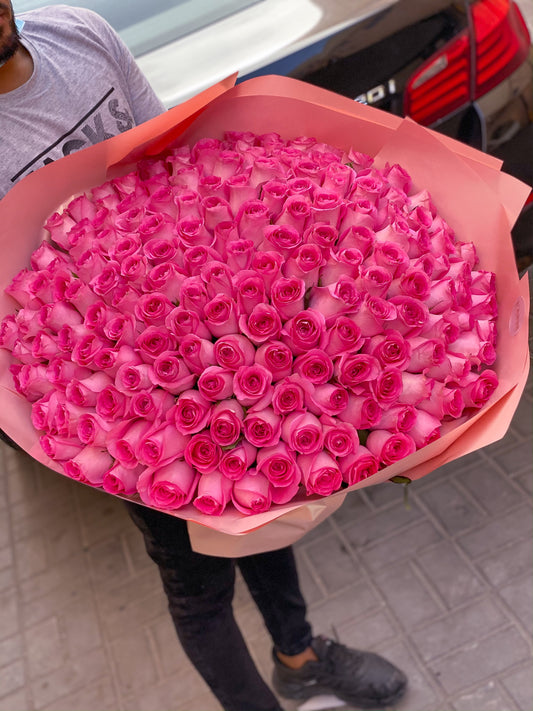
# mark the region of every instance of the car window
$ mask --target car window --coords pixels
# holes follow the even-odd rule
[[[263,1],[261,0],[149,0],[128,0],[126,12],[126,3],[115,0],[77,0],[68,4],[92,9],[105,18],[119,33],[135,56],[139,56],[204,27],[233,13]],[[17,14],[51,4],[49,0],[15,0],[14,5]]]

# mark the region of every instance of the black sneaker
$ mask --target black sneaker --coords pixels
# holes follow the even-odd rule
[[[382,708],[393,704],[400,699],[406,688],[407,680],[403,672],[377,654],[350,649],[332,640],[321,637],[315,637],[311,645],[319,660],[306,662],[300,669],[293,670],[281,663],[273,651],[273,656],[275,665],[272,679],[274,688],[278,694],[286,698],[303,700],[320,695],[334,695],[349,705],[364,708]]]

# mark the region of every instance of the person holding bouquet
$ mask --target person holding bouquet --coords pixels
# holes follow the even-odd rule
[[[258,673],[232,612],[235,571],[238,566],[272,636],[274,668],[273,686],[280,696],[302,700],[320,694],[333,694],[352,706],[376,708],[393,705],[404,693],[407,681],[403,673],[383,658],[371,653],[350,649],[330,639],[314,636],[306,615],[306,604],[300,589],[293,551],[290,547],[235,560],[203,555],[192,551],[185,520],[128,501],[129,514],[144,536],[147,552],[159,568],[175,629],[187,655],[226,711],[280,711],[280,702]],[[89,10],[64,6],[52,6],[28,12],[15,19],[11,0],[0,0],[0,133],[2,145],[2,169],[0,173],[0,197],[4,196],[16,182],[41,166],[131,128],[165,111],[121,39],[103,19]]]

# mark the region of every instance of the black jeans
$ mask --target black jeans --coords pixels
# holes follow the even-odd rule
[[[278,651],[288,655],[298,654],[307,648],[312,638],[311,628],[306,618],[306,605],[300,590],[294,556],[290,547],[270,552],[234,559],[206,556],[192,551],[185,521],[181,519],[127,502],[127,506],[131,517],[144,536],[147,552],[158,566],[176,631],[185,652],[226,711],[281,711],[279,703],[257,670],[234,618],[232,606],[236,564],[238,566]]]

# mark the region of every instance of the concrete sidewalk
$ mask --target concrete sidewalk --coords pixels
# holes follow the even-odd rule
[[[402,486],[387,483],[349,496],[340,511],[296,545],[302,581],[316,632],[339,637],[345,643],[381,652],[407,671],[411,688],[397,711],[533,711],[532,656],[531,642],[533,630],[532,509],[533,380],[531,376],[512,425],[504,440],[438,470],[410,486],[407,507]],[[0,711],[221,711],[219,706],[184,656],[176,639],[157,571],[145,553],[142,540],[118,500],[54,474],[2,445],[0,474]],[[267,681],[270,677],[270,643],[254,605],[240,580],[234,606],[253,654]]]

